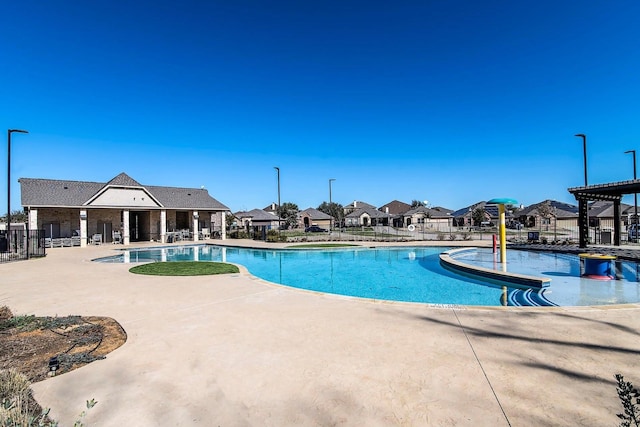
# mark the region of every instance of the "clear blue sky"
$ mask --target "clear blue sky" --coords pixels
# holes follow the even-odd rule
[[[632,157],[622,152],[640,147],[640,1],[625,1],[374,1],[118,1],[49,1],[21,0],[3,4],[0,123],[6,128],[21,128],[31,133],[12,137],[12,209],[20,208],[18,177],[82,180],[105,182],[124,171],[142,184],[205,188],[233,210],[261,208],[278,199],[275,165],[281,168],[281,200],[307,209],[329,199],[329,178],[333,178],[332,201],[347,204],[356,199],[380,206],[395,199],[409,203],[414,199],[453,209],[496,197],[511,197],[526,205],[549,198],[576,203],[566,189],[584,183],[582,141],[573,134],[587,133],[589,184],[632,179]],[[6,167],[0,177],[0,211],[6,211]]]

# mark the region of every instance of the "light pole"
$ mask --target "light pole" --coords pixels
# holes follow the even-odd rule
[[[584,174],[585,188],[588,184],[587,175],[587,154],[586,139],[586,135],[584,134],[577,134],[573,136],[582,138],[583,142],[583,147],[584,167]]]
[[[586,135],[584,134],[575,134],[574,136],[582,138],[583,142],[583,146],[584,168],[584,178],[585,184],[584,182],[585,187],[588,186],[587,173],[587,156]],[[587,241],[589,240],[589,228],[588,201],[586,201],[587,205],[586,211],[587,211],[586,217]]]
[[[336,180],[337,179],[329,179],[329,210],[331,218],[330,219],[330,229],[334,228],[333,227],[333,218],[332,211],[333,213],[332,204],[332,182]]]
[[[274,167],[274,168],[277,172],[277,181],[278,201],[278,213],[277,211],[278,217],[278,233],[280,233],[281,223],[281,214],[280,209],[281,211],[280,200],[280,168],[278,167]]]
[[[11,188],[11,133],[29,133],[25,130],[15,129],[8,129],[7,134],[7,145],[8,149],[7,160],[7,220],[7,239],[9,239],[11,222],[11,196],[10,192]],[[7,240],[7,244],[10,245],[10,240]]]
[[[638,240],[638,212],[637,193],[634,193],[634,219],[635,229],[633,234],[636,244]],[[624,152],[626,154],[631,153],[633,156],[633,172],[634,182],[637,178],[636,169],[636,150],[629,150]]]

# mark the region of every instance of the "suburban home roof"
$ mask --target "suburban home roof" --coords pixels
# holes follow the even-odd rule
[[[350,209],[367,208],[371,208],[375,209],[375,206],[369,204],[361,201],[355,201],[343,207],[346,209]]]
[[[108,187],[119,188],[135,188],[144,190],[160,203],[162,208],[178,209],[229,210],[229,208],[210,196],[206,189],[153,186],[143,186],[122,172],[107,183],[80,181],[22,178],[18,179],[21,185],[21,204],[25,207],[87,207],[87,203],[99,193]]]
[[[311,208],[311,207],[299,212],[300,217],[301,216],[307,216],[313,220],[329,220],[333,217],[325,213],[314,208]]]
[[[374,218],[389,218],[392,216],[386,213],[381,212],[372,207],[371,208],[367,207],[368,208],[358,208],[344,217],[347,218],[357,218],[361,216],[366,213],[369,217]]]
[[[577,218],[578,207],[565,203],[552,200],[546,200],[544,201],[530,205],[522,210],[515,213],[518,217],[523,216],[533,216],[538,215],[538,207],[548,202],[552,208],[555,208],[555,216],[559,218]]]
[[[250,218],[254,221],[276,221],[279,219],[277,215],[267,212],[261,209],[254,209],[249,211],[241,211],[234,214],[237,218],[243,219],[241,218]]]
[[[394,200],[380,207],[378,210],[382,212],[386,212],[386,208],[388,208],[388,213],[392,215],[400,215],[404,214],[411,209],[411,205],[397,200]]]
[[[473,211],[475,209],[480,207],[484,207],[486,204],[485,200],[477,203],[461,209],[455,211],[451,213],[452,218],[453,217],[461,217],[466,215]]]
[[[499,210],[498,205],[494,204],[489,204],[485,201],[482,201],[451,213],[450,216],[455,218],[462,217],[467,215],[471,215],[473,210],[480,208],[484,209],[486,215],[490,218],[499,218]],[[511,217],[514,215],[509,211],[506,212],[506,217]]]
[[[589,217],[608,218],[614,218],[614,206],[613,202],[607,201],[596,201],[589,204]],[[620,210],[621,214],[627,214],[629,210],[633,210],[634,206],[621,203],[620,206]]]
[[[408,211],[403,215],[408,216],[413,215],[417,213],[423,213],[427,215],[431,218],[446,218],[451,217],[452,210],[441,207],[428,208],[424,206],[419,206],[415,208]]]

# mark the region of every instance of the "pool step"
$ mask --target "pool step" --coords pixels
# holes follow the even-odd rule
[[[536,290],[530,289],[520,290],[522,289],[513,289],[509,291],[508,300],[508,306],[559,306],[546,298],[545,293],[547,289]]]

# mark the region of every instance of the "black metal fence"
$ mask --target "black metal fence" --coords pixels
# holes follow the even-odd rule
[[[21,260],[25,260],[34,257],[44,257],[46,254],[45,249],[45,234],[44,230],[12,230],[8,233],[5,231],[0,233],[0,263]]]

